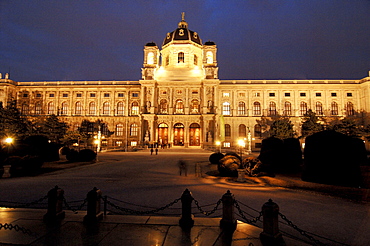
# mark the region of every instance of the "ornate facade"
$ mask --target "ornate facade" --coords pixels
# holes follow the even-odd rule
[[[239,138],[247,140],[251,149],[258,148],[264,135],[262,127],[256,122],[264,116],[288,115],[298,131],[304,114],[311,109],[319,115],[341,117],[352,115],[357,111],[370,112],[370,77],[355,80],[218,80],[217,45],[210,41],[203,43],[198,33],[190,30],[183,16],[176,30],[166,34],[161,49],[153,42],[144,45],[144,57],[141,81],[69,81],[47,82],[17,82],[9,79],[9,75],[0,78],[0,102],[4,103],[12,99],[17,99],[17,106],[23,115],[30,117],[37,117],[54,114],[70,124],[71,129],[77,130],[83,120],[95,121],[100,120],[114,133],[109,138],[101,140],[103,146],[119,148],[130,146],[140,146],[153,143],[169,144],[175,147],[191,147],[196,148],[215,147],[215,141],[221,140],[224,147],[235,147]]]

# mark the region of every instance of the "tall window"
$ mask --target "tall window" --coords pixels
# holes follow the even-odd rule
[[[138,115],[139,113],[139,106],[138,102],[133,102],[131,108],[131,115]]]
[[[102,114],[105,115],[109,115],[110,113],[110,103],[108,102],[104,102],[103,105],[103,109]]]
[[[269,105],[269,116],[276,116],[277,113],[276,108],[276,103],[274,102],[270,102]]]
[[[305,102],[301,102],[300,105],[300,115],[302,115],[302,116],[306,114],[307,114],[307,103]]]
[[[239,102],[238,105],[238,115],[243,116],[246,114],[245,103],[243,102]]]
[[[261,115],[261,106],[259,102],[254,102],[253,105],[253,115]]]
[[[198,63],[198,59],[197,55],[194,55],[194,65],[197,65]]]
[[[184,112],[184,105],[182,100],[180,99],[176,101],[175,108],[175,113],[178,114],[183,114]]]
[[[184,63],[184,52],[179,52],[178,55],[178,63]]]
[[[134,123],[135,124],[131,124],[130,129],[130,136],[138,136],[138,125]]]
[[[347,102],[346,107],[346,111],[348,116],[352,116],[355,115],[355,111],[354,108],[353,103],[349,102]]]
[[[165,99],[161,99],[160,102],[159,109],[159,113],[162,114],[168,114],[168,107],[167,100]]]
[[[246,133],[246,126],[244,124],[240,124],[239,127],[239,137],[246,137],[247,136]]]
[[[290,116],[292,115],[292,111],[291,104],[290,102],[285,102],[284,105],[284,116]]]
[[[154,64],[154,53],[153,52],[149,52],[147,56],[147,64],[151,65]]]
[[[96,115],[96,106],[95,102],[90,102],[89,105],[89,113],[87,114],[92,115]]]
[[[194,114],[198,114],[199,112],[199,101],[195,99],[194,98],[191,102],[191,113]]]
[[[42,106],[41,102],[37,102],[39,103],[36,103],[35,108],[35,114],[38,115],[42,114]]]
[[[262,128],[260,124],[256,124],[254,127],[254,136],[260,138],[262,137]]]
[[[224,102],[223,105],[223,115],[231,115],[230,103],[228,102]]]
[[[24,115],[28,115],[29,111],[29,105],[25,103],[23,104],[22,105],[21,110],[21,114]]]
[[[75,103],[75,115],[82,115],[82,106],[81,101],[80,103],[79,101]]]
[[[316,102],[316,114],[319,115],[323,115],[323,110],[322,103],[320,102]]]
[[[117,115],[124,115],[124,103],[122,102],[118,102],[117,105]]]
[[[231,135],[231,126],[229,124],[225,124],[225,137],[230,137]]]
[[[212,64],[213,62],[213,53],[211,51],[207,51],[206,56],[207,65],[208,64]]]
[[[116,136],[123,136],[124,129],[123,128],[123,124],[117,124],[116,127],[116,132],[115,130]]]
[[[61,106],[61,109],[60,114],[63,115],[67,115],[68,113],[68,103],[67,102],[63,102]]]
[[[55,114],[55,109],[54,102],[49,102],[47,106],[47,113],[48,115]]]
[[[166,66],[170,65],[169,64],[169,56],[166,56],[165,61]]]
[[[338,115],[338,104],[336,102],[332,102],[331,105],[331,115]]]

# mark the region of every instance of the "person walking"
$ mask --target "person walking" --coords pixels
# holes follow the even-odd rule
[[[152,155],[154,150],[153,149],[153,148],[150,149],[151,155]]]
[[[155,149],[156,155],[158,155],[158,148]]]
[[[187,175],[187,163],[183,160],[179,160],[178,162],[179,170],[180,177],[181,176],[183,172],[186,177]]]

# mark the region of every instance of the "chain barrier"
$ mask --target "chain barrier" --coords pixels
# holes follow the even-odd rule
[[[222,199],[219,199],[217,203],[215,203],[216,205],[212,210],[207,212],[208,211],[204,211],[197,200],[193,199],[198,209],[203,215],[208,216],[214,213],[218,210],[218,208],[222,201]],[[209,204],[208,206],[210,206]]]
[[[77,214],[79,210],[80,210],[84,207],[87,202],[87,199],[84,200],[76,201],[73,202],[80,202],[82,201],[82,204],[80,205],[75,209],[72,208],[68,203],[64,197],[63,198],[63,202],[67,210],[71,210],[74,214]]]
[[[4,224],[0,223],[0,231],[1,229],[8,230],[14,230],[18,232],[23,232],[21,233],[27,234],[34,237],[38,237],[38,234],[33,232],[30,230],[20,226],[6,223]]]
[[[48,198],[48,195],[45,196],[39,199],[29,203],[25,203],[21,205],[13,206],[3,206],[1,207],[12,208],[27,208],[40,203]],[[1,201],[0,202],[1,203],[11,203],[13,202]]]
[[[297,231],[303,236],[304,236],[313,242],[317,245],[328,245],[326,244],[325,244],[316,239],[309,235],[308,234],[307,232],[297,227],[293,222],[286,218],[287,217],[279,212],[280,217],[285,221],[287,222],[289,226],[290,226]]]
[[[257,221],[261,221],[262,223],[261,219],[262,215],[262,211],[260,211],[258,216],[250,220],[249,218],[248,220],[244,214],[243,210],[241,209],[239,204],[237,200],[235,200],[234,203],[234,205],[237,209],[239,213],[239,214],[247,223],[252,224],[256,223]],[[248,215],[252,217],[252,216],[248,214]]]
[[[121,206],[116,205],[108,200],[106,196],[102,199],[109,205],[119,210],[129,214],[141,215],[144,214],[152,214],[166,209],[172,206],[177,203],[182,199],[180,198],[176,199],[172,202],[162,207],[155,209],[147,211],[139,211],[131,209],[125,208],[119,207]]]

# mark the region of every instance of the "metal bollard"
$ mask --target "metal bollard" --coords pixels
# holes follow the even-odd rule
[[[269,201],[265,203],[262,207],[263,223],[263,231],[264,232],[260,233],[260,238],[262,245],[270,246],[279,245],[286,245],[281,233],[279,232],[278,223],[279,208],[277,204],[275,203],[270,199],[269,200]]]
[[[220,222],[220,226],[224,231],[231,232],[235,231],[235,230],[237,226],[237,222],[235,218],[234,217],[234,205],[235,199],[233,195],[231,194],[229,190],[222,196],[223,212],[222,218]]]
[[[95,187],[87,194],[87,214],[84,218],[83,222],[86,223],[95,223],[102,219],[103,215],[100,208],[101,206],[101,200],[102,194],[101,190],[100,190]]]
[[[194,217],[191,213],[191,209],[193,198],[191,193],[187,188],[183,193],[181,197],[182,207],[182,213],[181,217],[179,221],[180,227],[185,230],[190,229],[194,224]]]
[[[61,189],[56,186],[48,192],[48,208],[47,212],[43,217],[44,222],[51,223],[59,221],[65,218],[65,213],[63,210],[64,190]]]

